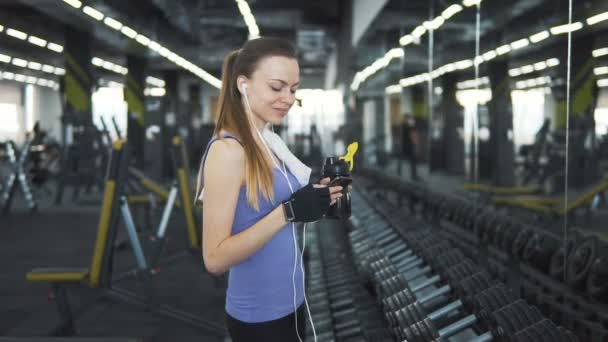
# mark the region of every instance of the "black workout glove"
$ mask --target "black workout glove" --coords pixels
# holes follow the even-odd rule
[[[328,187],[315,188],[312,184],[308,184],[293,194],[289,200],[282,203],[283,208],[286,219],[290,222],[312,222],[321,219],[329,209],[331,200],[330,197],[330,192]]]

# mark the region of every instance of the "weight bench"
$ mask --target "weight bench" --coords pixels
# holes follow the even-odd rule
[[[60,326],[53,330],[63,335],[71,335],[75,334],[74,312],[82,312],[94,302],[101,298],[123,302],[141,307],[145,310],[176,319],[201,329],[221,335],[226,335],[225,329],[213,323],[205,321],[195,316],[172,307],[154,302],[152,287],[149,279],[152,274],[143,255],[141,246],[128,208],[126,196],[122,194],[122,184],[127,172],[126,164],[127,160],[126,143],[118,139],[113,145],[111,157],[108,167],[98,228],[93,257],[89,268],[37,268],[27,273],[26,278],[28,282],[39,283],[50,283],[54,294],[57,307],[60,317]],[[113,285],[112,262],[119,221],[121,213],[125,220],[125,224],[134,252],[138,267],[136,273],[138,279],[142,281],[144,293],[143,297],[119,288]],[[67,291],[74,288],[84,289],[93,295],[93,301],[83,300],[84,305],[74,311],[69,303]]]

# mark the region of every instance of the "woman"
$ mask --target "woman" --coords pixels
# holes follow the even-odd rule
[[[219,114],[213,138],[208,145],[202,161],[197,192],[204,186],[204,190],[199,198],[203,203],[203,256],[206,269],[215,276],[230,270],[226,300],[227,327],[233,341],[297,341],[303,337],[305,318],[301,253],[295,237],[295,222],[310,222],[319,220],[341,194],[342,187],[327,187],[329,178],[316,185],[306,184],[311,171],[290,154],[278,137],[266,128],[267,124],[281,124],[295,100],[295,92],[299,82],[299,70],[295,49],[286,41],[275,38],[258,38],[247,42],[240,50],[233,51],[225,58],[219,104]]]

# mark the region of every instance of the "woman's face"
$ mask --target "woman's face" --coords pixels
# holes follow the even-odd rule
[[[299,84],[299,67],[298,63],[295,59],[279,56],[272,56],[261,59],[258,63],[257,67],[248,80],[242,80],[247,82],[247,92],[249,103],[255,119],[275,125],[280,125],[295,101],[295,92]]]

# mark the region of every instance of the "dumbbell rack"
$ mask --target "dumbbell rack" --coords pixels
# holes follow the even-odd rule
[[[310,225],[306,234],[306,248],[307,270],[305,279],[307,298],[318,341],[369,341],[380,342],[393,340],[383,320],[381,311],[378,305],[371,295],[366,291],[357,274],[346,241],[343,230],[338,227],[319,227],[320,223]],[[305,341],[314,341],[312,327],[309,322],[306,326]],[[322,234],[317,230],[322,229]]]
[[[547,234],[508,218],[498,216],[489,221],[492,214],[484,211],[480,208],[476,211],[464,209],[465,204],[460,204],[460,213],[447,213],[444,207],[440,223],[441,233],[452,242],[460,244],[469,257],[485,261],[481,263],[495,276],[519,291],[522,296],[531,303],[536,305],[547,315],[560,324],[574,331],[582,341],[598,341],[608,339],[608,307],[602,298],[592,298],[585,294],[585,281],[593,275],[588,269],[600,261],[601,257],[593,255],[602,253],[598,250],[590,253],[577,269],[571,266],[577,264],[573,256],[585,247],[594,242],[594,238],[576,237],[569,244],[568,260],[564,261],[564,247]],[[478,216],[475,220],[462,218],[462,216]],[[601,280],[604,289],[607,284]],[[450,204],[443,205],[449,208]],[[593,258],[597,258],[594,264]]]
[[[420,215],[441,234],[494,276],[507,284],[529,302],[536,305],[546,315],[559,324],[571,330],[583,341],[602,341],[608,339],[608,246],[594,238],[574,233],[564,245],[561,236],[553,236],[544,230],[501,213],[465,197],[432,190],[422,183],[413,183],[370,169],[360,169],[361,178],[357,178],[358,188],[375,189],[375,197],[386,199],[385,203],[404,209],[414,216]]]
[[[350,240],[356,263],[362,272],[367,272],[376,285],[376,294],[384,309],[386,318],[397,340],[418,341],[435,341],[444,340],[460,333],[460,340],[490,341],[496,340],[533,341],[532,336],[539,336],[552,341],[578,341],[573,334],[544,318],[537,309],[519,299],[502,285],[490,281],[490,276],[484,271],[476,270],[473,263],[465,258],[440,235],[433,231],[430,226],[410,219],[408,224],[403,222],[408,216],[379,211],[366,205],[362,195],[353,194],[353,203],[355,216],[351,222]],[[445,284],[426,292],[422,291],[436,284]],[[403,224],[397,226],[393,224],[398,215]],[[442,262],[449,262],[448,266],[441,270]],[[469,330],[472,326],[478,337]],[[429,277],[429,269],[436,274]],[[449,302],[452,297],[457,297],[455,301]],[[442,308],[437,306],[450,302]]]

